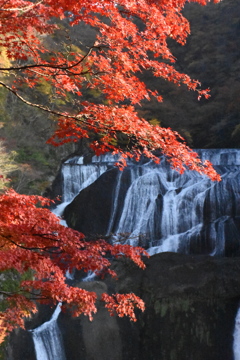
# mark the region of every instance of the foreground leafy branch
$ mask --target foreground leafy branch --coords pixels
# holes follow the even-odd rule
[[[92,318],[92,314],[96,312],[96,294],[85,290],[69,286],[65,281],[65,273],[74,269],[88,271],[93,271],[98,274],[108,273],[116,277],[116,273],[109,269],[111,263],[105,255],[117,257],[124,256],[131,258],[141,269],[145,266],[140,256],[148,254],[141,248],[133,248],[128,245],[119,245],[113,246],[102,240],[91,242],[85,242],[83,234],[59,224],[59,219],[46,208],[38,207],[49,205],[49,201],[39,196],[29,196],[16,194],[12,189],[0,197],[0,244],[1,252],[0,271],[4,272],[15,268],[20,275],[28,272],[30,278],[19,281],[19,291],[5,291],[0,288],[0,292],[8,303],[8,308],[0,313],[1,331],[7,332],[18,326],[23,326],[25,317],[36,311],[36,304],[34,300],[46,303],[62,302],[64,306],[70,307],[76,317],[82,313]],[[135,303],[143,309],[142,301],[136,296]],[[128,294],[121,296],[121,300],[130,298]],[[122,314],[121,308],[116,309],[117,313]]]

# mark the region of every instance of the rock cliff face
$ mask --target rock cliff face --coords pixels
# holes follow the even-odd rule
[[[99,301],[99,311],[91,323],[86,317],[72,318],[68,313],[60,314],[58,321],[63,337],[66,356],[67,360],[193,360],[233,360],[233,334],[236,315],[240,298],[240,258],[216,258],[205,256],[195,256],[172,253],[161,253],[153,256],[145,261],[147,266],[144,271],[139,269],[129,261],[123,260],[114,261],[112,266],[117,272],[119,276],[118,282],[108,278],[103,281],[96,281],[85,283],[75,280],[75,285],[95,291],[99,294],[103,292],[134,292],[145,300],[146,308],[145,313],[138,313],[138,322],[132,323],[127,319],[111,317]],[[24,331],[12,334],[8,354],[6,360],[35,360],[33,352],[33,345]]]

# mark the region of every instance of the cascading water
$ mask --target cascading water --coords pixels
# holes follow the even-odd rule
[[[93,156],[90,164],[84,166],[84,158],[75,156],[75,157],[69,159],[62,164],[61,172],[62,182],[62,203],[56,207],[53,211],[57,216],[61,217],[65,208],[74,198],[81,190],[85,188],[91,184],[103,173],[108,169],[108,163],[111,162],[112,164],[117,161],[117,157],[106,155],[108,156]],[[66,225],[65,221],[63,219],[61,224]]]
[[[164,251],[170,251],[191,252],[191,247],[198,248],[198,253],[208,253],[214,255],[224,255],[227,233],[230,227],[233,240],[239,241],[239,228],[240,204],[239,187],[240,173],[237,166],[231,167],[217,163],[216,167],[222,175],[222,183],[213,183],[207,178],[192,172],[187,172],[182,175],[178,174],[163,162],[160,167],[150,163],[145,167],[142,175],[133,180],[127,192],[118,225],[112,232],[118,234],[129,233],[129,243],[137,246],[139,236],[147,238],[145,242],[150,255]]]
[[[111,209],[108,210],[109,216],[106,235],[115,234],[112,241],[125,241],[133,245],[141,245],[147,248],[151,255],[160,252],[169,251],[189,253],[217,255],[217,256],[232,255],[240,249],[240,159],[240,149],[219,149],[215,150],[199,150],[199,155],[203,160],[209,159],[223,178],[218,184],[195,172],[187,171],[181,175],[171,168],[164,158],[159,166],[151,161],[139,164],[129,161],[127,169],[115,176],[114,191],[112,195]],[[116,160],[109,156],[101,158],[100,166],[110,169]],[[88,165],[79,165],[79,172],[86,174]],[[88,204],[84,204],[84,213],[88,208]],[[78,228],[84,232],[81,228],[82,216]],[[109,193],[107,186],[103,191]],[[78,210],[74,215],[76,219]]]
[[[236,316],[235,323],[235,327],[233,335],[233,346],[234,360],[240,360],[240,308],[239,308]]]
[[[61,310],[61,304],[58,304],[53,314],[51,319],[32,331],[32,333],[35,349],[36,356],[36,360],[66,360],[64,349],[62,343],[62,336],[59,328],[57,323],[57,319]]]
[[[84,165],[83,157],[75,157],[70,159],[63,163],[62,168],[62,177],[63,181],[62,185],[63,191],[63,202],[66,203],[70,202],[82,189],[88,186],[92,183],[103,173],[107,170],[107,164],[109,161],[109,156],[104,158],[105,157],[98,157],[94,156],[90,164]],[[114,158],[112,157],[111,161],[114,161]]]

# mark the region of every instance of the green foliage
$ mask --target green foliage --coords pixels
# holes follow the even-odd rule
[[[12,293],[13,294],[17,294],[21,292],[22,294],[20,283],[25,280],[29,280],[33,278],[33,273],[29,270],[22,274],[20,274],[14,269],[10,269],[12,270],[1,271],[0,278],[1,289],[1,293],[9,294],[10,297]],[[4,296],[0,301],[0,311],[5,311],[8,307],[8,301]]]
[[[35,163],[36,165],[49,166],[49,155],[43,152],[38,151],[40,150],[35,150],[32,148],[28,146],[20,148],[17,154],[16,159],[19,163]]]
[[[50,84],[44,79],[43,79],[41,83],[36,86],[36,88],[41,94],[46,95],[50,95],[52,92],[52,88]]]
[[[12,172],[18,169],[17,165],[14,160],[16,160],[14,158],[16,157],[16,153],[14,152],[7,153],[5,147],[3,146],[3,142],[0,141],[0,192],[4,190],[4,188],[8,185],[9,181],[8,177],[10,174]]]
[[[9,154],[15,154],[15,162],[18,165],[13,169],[11,169],[11,173],[8,172],[11,179],[11,186],[20,193],[33,194],[42,194],[53,180],[61,160],[70,153],[75,151],[76,146],[72,144],[64,146],[60,148],[54,148],[50,145],[46,145],[46,140],[50,137],[55,128],[55,123],[49,120],[48,116],[37,109],[31,108],[19,101],[14,96],[6,93],[1,87],[0,92],[0,103],[2,116],[0,118],[0,137],[5,140],[6,152]],[[44,93],[42,96],[45,97]]]
[[[152,125],[156,126],[160,126],[161,125],[161,121],[155,118],[154,118],[150,120],[149,119],[149,123]]]

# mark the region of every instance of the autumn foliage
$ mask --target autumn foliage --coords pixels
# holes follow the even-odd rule
[[[35,300],[45,303],[51,302],[55,303],[60,302],[72,309],[72,313],[76,316],[82,313],[92,318],[92,314],[96,312],[96,294],[85,290],[67,285],[65,281],[65,275],[67,270],[71,272],[75,269],[87,271],[93,271],[97,274],[102,275],[106,273],[116,276],[114,272],[109,269],[110,262],[107,258],[122,256],[130,257],[141,269],[145,267],[141,259],[141,254],[146,254],[142,248],[134,248],[128,245],[111,245],[102,240],[91,242],[85,242],[83,234],[59,224],[59,219],[44,206],[49,205],[49,201],[39,196],[32,196],[20,195],[11,190],[0,197],[0,242],[1,252],[0,271],[4,273],[13,269],[17,270],[18,274],[27,274],[24,279],[20,279],[18,289],[13,293],[9,291],[0,291],[8,305],[5,311],[0,314],[0,328],[4,331],[10,331],[15,327],[24,325],[23,318],[29,316],[37,310]],[[136,305],[143,310],[144,306],[140,299],[132,294],[122,295],[118,300],[122,305],[118,308],[111,306],[112,297],[104,293],[103,300],[107,300],[109,308],[116,310],[120,316],[128,314],[133,321],[135,317],[131,305],[126,311],[123,302]]]
[[[128,156],[139,159],[141,153],[157,162],[158,158],[154,154],[154,150],[160,150],[167,158],[173,167],[182,173],[186,168],[197,171],[208,176],[214,180],[221,180],[209,162],[202,163],[197,154],[187,147],[182,138],[172,130],[151,125],[144,119],[138,116],[135,106],[153,97],[162,102],[161,94],[149,88],[139,79],[139,74],[144,71],[150,71],[156,78],[161,78],[179,85],[183,85],[196,92],[198,98],[209,97],[209,90],[202,89],[199,81],[191,79],[188,75],[178,72],[174,66],[176,60],[169,49],[167,41],[169,37],[183,45],[190,31],[189,24],[181,13],[186,0],[101,0],[97,1],[55,0],[26,1],[22,0],[0,0],[0,48],[11,62],[11,66],[1,66],[0,85],[26,104],[46,112],[58,121],[58,127],[48,142],[54,145],[59,145],[69,142],[77,142],[82,138],[88,138],[91,147],[97,155],[110,151],[114,153],[123,152],[118,143],[118,134],[122,134],[129,140],[119,164],[120,167],[125,165],[124,157]],[[0,244],[1,248],[0,271],[5,272],[14,269],[20,274],[28,274],[19,283],[18,291],[12,292],[0,291],[3,298],[8,304],[0,316],[0,325],[3,331],[10,331],[16,326],[23,326],[23,318],[36,310],[35,300],[44,301],[62,302],[73,310],[74,316],[83,313],[91,316],[96,310],[95,304],[96,294],[77,288],[72,288],[65,283],[65,272],[74,268],[101,272],[106,271],[111,273],[106,255],[123,256],[129,257],[142,268],[144,267],[141,257],[143,250],[125,245],[112,246],[101,240],[91,243],[86,242],[83,235],[71,229],[61,226],[58,219],[45,207],[49,202],[41,197],[19,195],[12,191],[8,191],[0,198]],[[48,47],[47,36],[53,34],[64,20],[74,27],[84,23],[95,29],[95,41],[81,47],[81,51],[75,52],[70,42],[61,49]],[[133,294],[110,296],[104,293],[103,298],[110,311],[116,311],[120,316],[127,315],[135,321],[133,310],[135,305],[143,309],[143,302]],[[33,96],[25,95],[25,89],[34,89],[44,81],[50,85],[53,95],[48,104],[35,101]],[[83,93],[85,89],[95,90],[101,93],[102,102],[86,100]],[[68,105],[62,106],[60,100],[68,98]],[[208,0],[194,0],[205,6]]]
[[[114,1],[110,0],[98,1],[86,0],[82,2],[61,0],[59,1],[47,0],[31,2],[22,0],[1,1],[0,3],[1,38],[0,45],[14,65],[7,67],[0,67],[1,74],[14,75],[14,84],[8,84],[3,77],[0,84],[26,103],[39,108],[55,116],[58,120],[58,128],[49,142],[55,145],[73,141],[77,142],[81,138],[89,138],[89,133],[94,133],[99,136],[91,142],[91,147],[98,155],[107,151],[118,152],[117,137],[119,133],[125,134],[129,140],[130,148],[125,154],[139,158],[140,152],[158,162],[152,151],[159,149],[165,154],[173,166],[182,173],[186,167],[209,176],[214,180],[219,179],[209,163],[202,164],[197,155],[186,146],[182,138],[174,131],[151,125],[145,120],[137,115],[134,106],[144,100],[149,100],[153,97],[162,102],[162,96],[154,90],[148,88],[137,76],[144,71],[149,71],[157,78],[161,78],[179,85],[183,84],[190,90],[196,91],[199,99],[203,96],[209,97],[209,90],[201,89],[199,81],[191,79],[188,75],[178,72],[174,67],[175,59],[168,47],[167,39],[171,38],[183,45],[190,31],[189,22],[180,14],[186,1],[182,0],[169,1],[129,0]],[[86,45],[81,53],[72,51],[71,42],[60,51],[49,49],[44,40],[46,35],[54,32],[58,26],[54,18],[67,18],[72,27],[83,22],[96,29],[95,42]],[[52,86],[54,99],[58,99],[75,96],[71,107],[63,108],[56,105],[37,103],[23,95],[26,87],[33,88],[44,81]],[[100,91],[103,97],[102,104],[86,101],[82,95],[85,88]],[[208,0],[197,0],[204,6]]]

